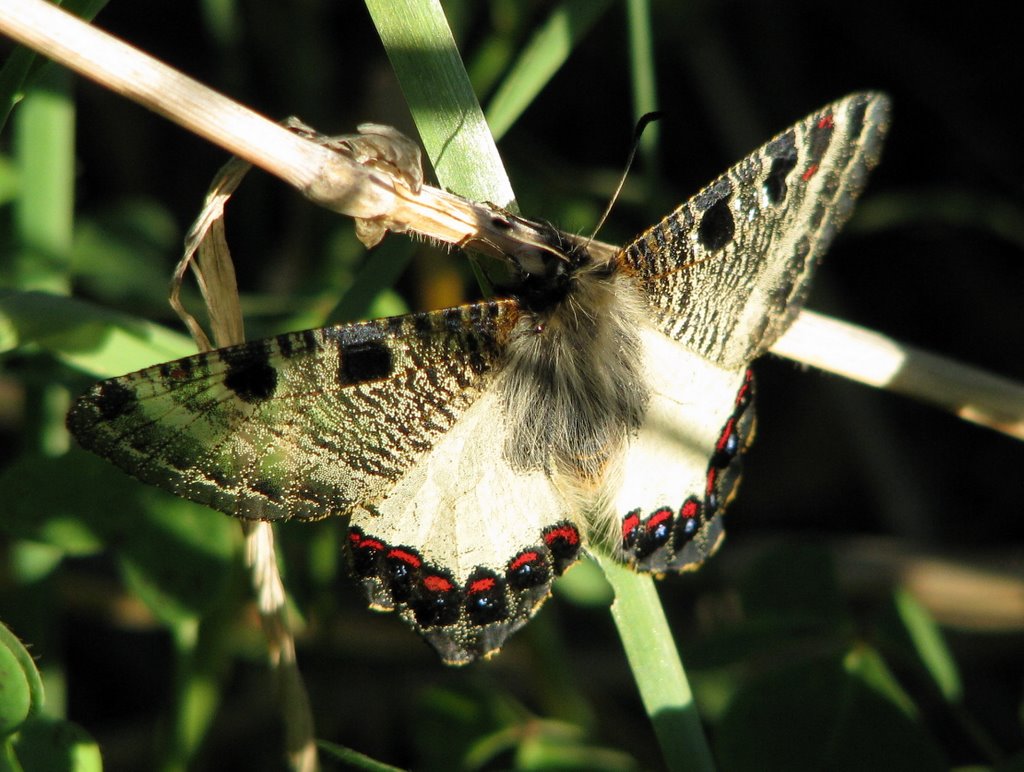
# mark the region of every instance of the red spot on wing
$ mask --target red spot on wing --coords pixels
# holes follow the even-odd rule
[[[378,540],[370,538],[366,538],[353,534],[355,547],[356,546],[361,549],[366,549],[385,550],[385,544]]]
[[[737,393],[735,400],[734,407],[739,408],[749,396],[753,383],[753,375],[752,370],[748,369],[747,370],[744,377],[744,381]]]
[[[718,473],[718,469],[714,467],[708,468],[706,487],[705,495],[709,497],[713,494],[716,486]]]
[[[812,164],[802,175],[802,180],[805,182],[809,181],[817,172],[819,168],[818,164]]]
[[[454,584],[445,577],[437,575],[430,575],[423,578],[422,584],[429,592],[442,593],[448,592],[454,589]]]
[[[834,118],[832,114],[827,114],[820,119],[817,125],[817,128],[822,129],[830,129],[834,128]]]
[[[664,522],[671,520],[673,513],[671,509],[667,507],[663,507],[652,514],[649,518],[646,526],[648,531],[654,531]]]
[[[629,539],[640,523],[639,510],[633,510],[624,517],[622,524],[622,536],[624,540]]]
[[[556,541],[563,540],[572,544],[577,544],[579,541],[579,534],[576,528],[572,525],[566,524],[552,529],[544,534],[545,542],[549,545]]]
[[[526,551],[517,556],[509,565],[509,571],[515,571],[527,564],[538,562],[540,559],[540,555],[535,551]]]
[[[396,559],[401,561],[414,568],[419,568],[422,562],[418,556],[408,551],[398,548],[392,548],[387,554],[388,559]]]
[[[468,594],[482,593],[492,590],[495,586],[495,581],[493,577],[485,577],[472,582],[467,589]]]
[[[731,437],[735,430],[736,418],[730,418],[723,429],[717,442],[716,443],[716,451],[723,452]]]
[[[685,501],[680,511],[680,517],[687,520],[697,518],[699,515],[700,504],[696,499],[690,498]]]

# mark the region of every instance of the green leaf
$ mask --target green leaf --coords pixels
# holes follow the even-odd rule
[[[0,739],[17,729],[23,722],[40,709],[43,701],[43,690],[41,678],[31,656],[20,641],[0,622]]]
[[[99,377],[108,377],[140,369],[161,362],[195,353],[195,345],[187,337],[156,324],[100,308],[76,299],[36,292],[13,292],[0,290],[0,353],[31,345],[39,346],[79,369]]]
[[[4,517],[0,519],[0,529],[17,539],[28,540],[55,547],[70,555],[88,555],[99,551],[103,545],[103,536],[88,526],[88,521],[106,516],[111,499],[88,494],[84,488],[101,485],[113,496],[115,489],[106,489],[107,474],[93,475],[95,467],[91,462],[84,467],[75,462],[87,461],[85,454],[76,452],[57,459],[39,456],[24,455],[0,472],[0,499],[6,502]],[[59,486],[52,483],[57,479],[63,481]],[[116,477],[112,468],[109,477]]]
[[[905,632],[919,661],[927,671],[945,698],[952,703],[960,702],[963,695],[963,689],[956,663],[936,622],[924,608],[906,590],[898,590],[894,595],[894,605]]]
[[[122,527],[118,536],[120,564],[126,583],[161,621],[169,625],[176,625],[204,615],[221,600],[231,585],[236,551],[241,541],[239,524],[226,515],[148,487],[143,488],[133,481],[128,482],[139,490],[139,498],[143,504],[142,518],[126,512],[127,517],[112,518],[111,529],[119,519]]]
[[[0,499],[9,502],[0,526],[14,536],[50,544],[73,554],[88,554],[115,544],[127,582],[159,619],[171,625],[201,615],[221,598],[231,577],[235,552],[240,541],[239,526],[228,516],[148,486],[143,486],[102,459],[75,449],[60,459],[23,458],[0,475]]]
[[[46,770],[50,772],[101,772],[102,761],[98,745],[88,733],[76,724],[64,720],[40,716],[27,721],[22,727],[13,745],[18,760],[25,770]]]
[[[84,294],[121,307],[138,306],[167,309],[167,291],[170,256],[180,249],[181,235],[175,220],[165,207],[149,200],[124,200],[77,219],[75,230],[72,267],[75,284]]]
[[[394,304],[394,294],[392,290],[413,256],[410,242],[389,238],[371,252],[364,266],[356,273],[351,284],[335,307],[328,316],[332,323],[373,318],[383,302]],[[387,310],[393,314],[408,313],[408,308],[403,304]]]
[[[520,770],[582,769],[623,771],[636,768],[636,762],[626,754],[591,743],[586,730],[574,722],[540,718],[501,691],[481,685],[476,691],[440,687],[426,690],[419,697],[416,732],[420,764],[425,769],[485,769],[508,766]],[[445,738],[443,743],[436,742],[439,737]]]

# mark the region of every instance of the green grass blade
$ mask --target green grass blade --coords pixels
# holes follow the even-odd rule
[[[569,0],[557,6],[524,49],[491,100],[487,110],[487,119],[495,138],[500,139],[514,123],[568,58],[573,49],[610,5],[610,0]]]
[[[18,171],[21,183],[14,211],[19,248],[14,259],[13,282],[22,289],[66,293],[69,288],[69,268],[74,216],[74,160],[75,108],[69,94],[71,77],[67,71],[52,68],[26,96],[17,115],[15,140]]]
[[[108,377],[195,353],[195,344],[187,337],[157,324],[105,309],[76,299],[41,293],[24,293],[0,291],[0,354],[22,347],[33,345],[49,351],[69,364],[97,377]]]
[[[344,765],[344,768],[363,770],[367,772],[402,772],[401,768],[395,767],[376,760],[362,753],[343,746],[325,741],[318,741],[318,747],[334,759]]]
[[[930,674],[945,699],[952,703],[959,703],[963,698],[963,687],[956,662],[936,622],[918,602],[905,590],[901,589],[895,593],[894,602],[898,614],[921,662]]]
[[[513,192],[441,7],[437,0],[367,0],[367,6],[398,78],[438,180],[442,186],[477,201],[489,201],[506,208],[514,206]]]
[[[609,557],[595,553],[595,558],[602,568],[616,595],[611,612],[645,708],[653,725],[668,769],[684,769],[697,772],[715,768],[685,671],[681,662],[652,578],[648,575],[640,575],[624,567]]]
[[[642,115],[659,109],[656,85],[650,6],[649,0],[628,0],[626,4],[628,20],[630,62],[633,87],[633,101],[634,117],[637,121]],[[640,154],[645,159],[645,169],[654,169],[654,155],[659,135],[657,123],[648,126],[640,141]]]

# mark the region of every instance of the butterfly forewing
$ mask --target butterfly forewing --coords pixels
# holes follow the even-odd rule
[[[619,256],[625,269],[634,275],[641,290],[653,308],[661,331],[708,360],[738,370],[765,351],[785,330],[803,303],[813,270],[839,228],[847,220],[872,168],[877,164],[888,123],[889,101],[883,94],[864,92],[850,95],[801,121],[755,151],[634,241]]]
[[[288,334],[200,354],[99,383],[78,401],[68,416],[68,426],[79,442],[142,480],[238,517],[259,519],[315,519],[348,512],[382,499],[404,472],[445,435],[481,391],[491,370],[500,362],[505,343],[519,313],[515,301],[498,301],[427,313]]]
[[[521,313],[515,300],[501,300],[428,313],[288,334],[200,354],[99,383],[77,401],[68,418],[68,426],[83,446],[106,457],[140,479],[238,517],[265,519],[315,519],[337,514],[349,517],[349,561],[375,609],[396,610],[432,643],[447,663],[465,663],[494,651],[531,616],[550,591],[551,580],[575,560],[581,545],[580,532],[567,519],[569,508],[543,472],[515,473],[502,456],[508,433],[494,381],[500,379],[506,346]]]

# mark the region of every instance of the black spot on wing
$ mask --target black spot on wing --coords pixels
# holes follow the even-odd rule
[[[422,337],[428,336],[434,332],[434,326],[428,313],[420,313],[412,316],[413,327],[416,334]]]
[[[101,419],[105,421],[112,421],[127,413],[135,406],[137,399],[135,392],[116,381],[107,381],[97,386],[94,402]]]
[[[730,197],[726,196],[711,205],[703,214],[698,230],[698,238],[702,246],[709,251],[715,251],[727,245],[732,239],[735,233],[735,222],[729,206]]]
[[[466,584],[466,593],[465,608],[470,622],[475,625],[483,625],[503,620],[508,617],[509,611],[504,589],[504,581],[497,576],[493,571],[483,568],[478,568],[470,576]]]
[[[462,331],[466,323],[463,313],[463,310],[457,307],[453,307],[444,309],[440,312],[444,330],[452,334],[457,334]]]
[[[340,346],[339,385],[344,386],[355,385],[389,377],[392,373],[394,365],[391,351],[385,342],[379,341],[366,341],[359,343]]]
[[[162,378],[166,381],[172,383],[186,381],[192,377],[194,368],[199,357],[187,357],[185,358],[163,364],[159,366],[159,371]]]
[[[763,189],[768,200],[773,206],[783,203],[788,193],[788,185],[786,179],[789,174],[795,167],[797,163],[797,154],[794,148],[790,147],[788,151],[773,158],[769,172],[763,184]]]
[[[266,340],[251,343],[226,349],[219,353],[220,358],[227,368],[224,382],[225,386],[236,394],[239,398],[248,403],[257,403],[271,398],[275,392],[277,384],[277,370],[269,363],[270,349]]]

